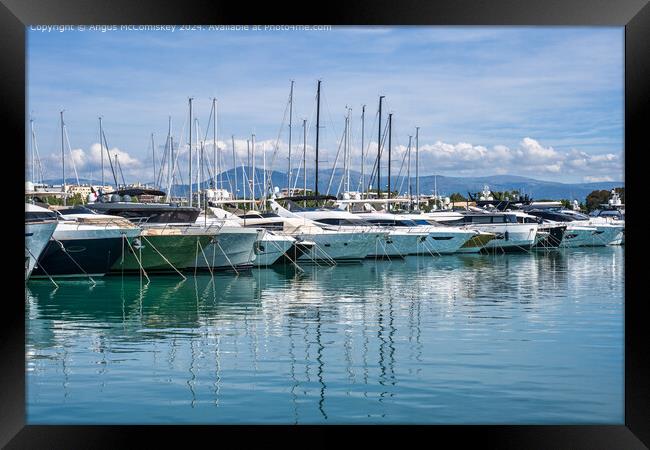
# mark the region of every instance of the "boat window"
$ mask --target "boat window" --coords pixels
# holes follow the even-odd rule
[[[318,219],[317,222],[329,225],[342,225],[342,219],[334,218],[324,218],[322,219]]]
[[[493,223],[493,217],[488,215],[484,215],[486,216],[471,216],[471,223],[482,224]],[[502,223],[504,219],[500,216],[498,216],[494,218],[502,219],[501,220]],[[499,223],[498,219],[496,222]]]
[[[615,218],[622,219],[622,214],[618,211],[611,210],[611,211],[606,210],[604,211],[599,211],[599,215],[598,213],[597,216],[604,217],[611,217]]]
[[[75,214],[98,214],[94,211],[90,210],[90,209],[83,206],[74,206],[74,207],[63,209],[58,210],[60,214],[64,215]]]
[[[55,220],[57,217],[56,213],[51,211],[25,211],[25,222],[36,222],[46,220]]]

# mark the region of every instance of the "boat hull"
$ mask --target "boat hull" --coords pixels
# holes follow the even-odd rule
[[[528,223],[522,224],[508,223],[506,224],[493,224],[469,225],[472,229],[495,234],[495,237],[484,245],[481,252],[506,252],[529,251],[536,240],[537,224],[532,224]]]
[[[205,249],[209,244],[212,238],[208,235],[147,235],[143,234],[124,250],[124,258],[119,258],[111,268],[111,272],[134,271],[140,271],[140,263],[146,272],[174,272],[174,268],[178,270],[182,270],[192,265],[197,255],[201,255],[201,247]],[[164,259],[160,254],[164,255]]]
[[[190,265],[190,269],[220,270],[243,269],[253,267],[253,262],[255,258],[255,254],[254,247],[260,232],[255,229],[249,229],[241,227],[222,227],[214,237],[211,243],[204,247],[205,258],[203,253],[197,255]]]
[[[453,254],[463,247],[463,245],[476,235],[476,231],[457,231],[451,232],[443,229],[430,232],[427,237],[426,241],[419,248],[418,254],[423,255],[432,255]]]
[[[275,236],[271,235],[267,235],[255,243],[255,258],[253,262],[254,266],[263,267],[271,265],[279,261],[281,257],[287,253],[292,247],[295,241],[294,239],[279,239]]]
[[[381,257],[395,258],[404,257],[408,255],[417,254],[420,250],[424,242],[429,235],[425,233],[420,233],[398,232],[392,232],[382,241],[378,241],[378,248],[371,250],[367,257],[370,258],[383,258]]]
[[[66,240],[50,240],[46,246],[37,264],[32,273],[32,278],[45,278],[48,274],[53,277],[70,277],[101,276],[107,273],[122,254],[123,238],[119,237],[74,239]],[[61,249],[61,244],[65,250]]]
[[[597,246],[616,245],[622,238],[624,228],[618,226],[592,225],[590,230],[585,230],[581,229],[575,230],[570,227],[565,234],[565,238],[562,242],[561,247],[588,247]]]
[[[536,239],[533,248],[536,249],[545,249],[558,248],[561,244],[563,240],[566,230],[566,225],[558,225],[556,226],[547,226],[538,229],[538,235],[541,234],[540,231],[546,232],[547,234]]]
[[[495,235],[488,233],[481,233],[469,238],[455,253],[480,253],[483,247],[490,241],[494,239]]]
[[[39,258],[43,252],[58,224],[54,221],[51,222],[44,222],[26,223],[25,228],[25,280],[27,281],[31,275],[36,265]]]
[[[298,261],[304,263],[323,261],[334,261],[338,263],[354,263],[361,262],[371,251],[375,251],[377,244],[377,235],[370,233],[359,233],[329,233],[302,235],[303,240],[313,241],[316,245],[307,252],[299,256]]]

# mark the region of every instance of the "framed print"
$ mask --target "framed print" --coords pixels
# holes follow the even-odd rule
[[[615,4],[577,2],[413,4],[327,7],[322,15],[284,15],[268,5],[237,12],[233,5],[53,2],[2,2],[3,108],[23,161],[25,197],[24,304],[11,296],[4,330],[0,442],[8,447],[121,447],[140,437],[168,442],[178,430],[196,439],[233,431],[256,437],[284,431],[319,434],[368,430],[379,437],[412,432],[502,448],[645,448],[650,443],[642,265],[631,261],[641,252],[639,201],[643,120],[648,104],[650,6],[642,0]],[[625,221],[626,203],[632,203],[632,228]]]

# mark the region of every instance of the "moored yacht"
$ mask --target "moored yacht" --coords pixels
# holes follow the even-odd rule
[[[256,242],[266,233],[260,228],[246,228],[234,221],[215,217],[200,216],[195,222],[195,226],[209,227],[214,233],[211,241],[201,254],[197,255],[190,268],[220,270],[233,270],[248,269],[253,267],[253,263],[256,258],[255,248]]]
[[[446,224],[464,225],[471,229],[495,234],[495,238],[486,243],[483,248],[487,251],[521,251],[530,250],[535,242],[538,227],[538,223],[518,223],[516,215],[512,213],[492,212],[480,210],[481,211],[471,211],[458,213],[460,217],[453,215],[443,222]]]
[[[337,262],[359,262],[370,255],[378,252],[379,242],[387,233],[378,231],[372,227],[358,224],[348,225],[330,225],[321,223],[280,206],[275,200],[270,200],[269,205],[277,217],[265,217],[266,220],[271,219],[276,223],[283,222],[283,231],[300,240],[313,241],[316,245],[311,251],[299,257],[299,261],[322,260],[333,260]]]
[[[57,225],[57,217],[55,213],[44,208],[32,204],[26,203],[25,206],[25,281],[28,280],[38,260],[49,241]]]
[[[118,259],[112,267],[112,271],[116,272],[127,271],[137,271],[143,269],[148,272],[167,272],[180,271],[191,267],[197,256],[201,254],[201,249],[207,247],[213,239],[214,234],[211,230],[187,225],[173,224],[144,224],[141,233],[124,252],[124,257]]]
[[[581,213],[569,210],[556,208],[551,208],[541,209],[540,208],[525,210],[528,214],[548,220],[567,224],[567,229],[561,247],[597,246],[614,245],[620,243],[624,229],[624,224],[608,221],[605,219],[592,218]]]
[[[59,220],[55,229],[32,274],[33,278],[43,278],[48,276],[59,277],[69,277],[102,276],[106,274],[128,245],[135,238],[140,235],[140,228],[122,217],[69,210],[57,211]]]
[[[271,265],[279,261],[294,245],[296,241],[293,237],[287,235],[278,230],[274,231],[267,229],[259,228],[264,231],[258,235],[258,239],[255,243],[253,265],[257,267],[262,267]],[[212,217],[218,218],[235,226],[245,226],[245,219],[223,209],[215,207],[208,207]],[[263,216],[255,211],[251,211],[245,216],[248,218],[262,218]],[[200,223],[201,218],[197,219]]]
[[[137,188],[124,189],[108,194],[95,196],[91,193],[87,207],[99,213],[121,216],[137,223],[193,223],[197,218],[200,212],[199,208],[163,202],[159,199],[166,194],[160,190]]]

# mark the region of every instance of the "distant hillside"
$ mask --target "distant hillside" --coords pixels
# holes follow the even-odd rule
[[[624,182],[564,183],[538,180],[525,177],[510,175],[497,175],[481,177],[462,177],[436,176],[431,175],[420,177],[420,193],[425,194],[432,194],[436,185],[438,193],[448,195],[457,192],[467,197],[467,191],[474,193],[481,191],[484,185],[488,185],[491,190],[496,191],[516,190],[529,195],[534,199],[548,199],[552,200],[569,199],[576,199],[583,201],[590,192],[603,189],[610,190],[615,187],[624,187]],[[222,173],[224,187],[230,190],[234,190],[236,177],[239,196],[243,196],[242,183],[242,168],[236,168]],[[327,193],[332,169],[319,170],[319,192]],[[286,173],[272,171],[272,186],[286,187],[287,181]],[[332,179],[329,194],[336,194],[343,174],[343,169],[337,169]],[[401,192],[407,192],[407,181],[391,177],[391,189],[396,190],[401,186]],[[353,170],[350,174],[350,187],[352,191],[359,189],[360,173]],[[187,195],[190,188],[186,185],[173,185],[172,190],[173,195]],[[313,189],[314,177],[314,170],[307,170],[307,189]],[[262,183],[264,174],[262,169],[256,169],[257,190]],[[62,179],[52,179],[45,182],[52,184],[60,184]],[[296,185],[299,188],[303,186],[302,172]],[[382,187],[386,190],[387,178],[382,177]],[[90,180],[80,178],[80,183],[88,183]],[[415,192],[415,180],[413,176],[412,181],[413,192]],[[201,187],[206,187],[209,183],[201,183]],[[96,179],[92,184],[99,184]],[[368,179],[366,175],[366,184]]]

